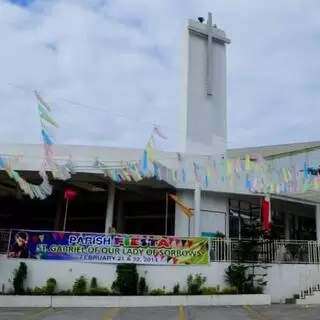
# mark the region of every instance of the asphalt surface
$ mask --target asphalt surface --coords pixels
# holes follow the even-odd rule
[[[0,308],[0,320],[164,320],[253,320],[320,320],[320,306],[275,305],[270,306],[248,307],[183,307],[127,308],[77,308],[55,309],[38,309],[32,308],[28,309],[22,308],[15,309],[9,308]]]

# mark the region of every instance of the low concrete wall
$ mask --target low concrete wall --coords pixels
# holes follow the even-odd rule
[[[0,298],[0,307],[13,307],[11,308],[20,307],[33,307],[42,308],[51,307],[52,303],[52,297],[50,296],[19,296],[5,295],[1,295]]]
[[[307,296],[303,299],[298,299],[296,300],[296,304],[301,305],[320,305],[320,292],[318,291],[314,291],[312,295],[308,296]]]
[[[78,307],[143,307],[166,306],[207,306],[230,305],[267,305],[271,304],[271,299],[270,295],[260,294],[262,295],[221,295],[185,296],[128,296],[124,297],[110,296],[29,296],[0,296],[0,307],[51,307],[55,308]]]
[[[28,268],[28,275],[24,286],[31,288],[44,286],[48,278],[53,277],[57,280],[58,290],[70,290],[74,283],[75,279],[82,275],[86,277],[90,282],[90,277],[96,277],[100,286],[111,288],[113,282],[116,278],[116,265],[112,264],[107,264],[81,263],[74,261],[32,260],[7,259],[5,256],[0,256],[1,271],[0,274],[0,288],[3,287],[5,292],[12,289],[12,275],[13,271],[22,261],[26,263]],[[186,290],[186,280],[188,275],[200,273],[208,279],[205,286],[212,287],[220,286],[222,288],[226,286],[225,281],[225,271],[230,263],[222,263],[214,262],[207,266],[177,266],[173,265],[165,266],[152,265],[138,266],[138,271],[140,275],[145,277],[150,290],[165,287],[166,291],[172,291],[175,284],[179,284],[182,290]],[[290,298],[295,294],[299,293],[301,289],[301,274],[308,278],[311,273],[315,278],[310,279],[311,283],[318,283],[320,276],[320,265],[302,264],[276,264],[270,266],[267,271],[267,285],[265,289],[265,293],[271,295],[273,303],[280,303],[284,302],[286,298]]]

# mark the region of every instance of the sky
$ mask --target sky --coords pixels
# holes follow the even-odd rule
[[[163,149],[180,150],[177,141],[180,98],[179,69],[181,53],[181,34],[185,19],[206,16],[208,11],[213,12],[213,21],[226,32],[232,43],[227,49],[228,147],[239,147],[319,140],[318,121],[320,114],[320,19],[320,2],[316,0],[159,0],[0,0],[0,102],[2,114],[0,118],[0,142],[41,143],[40,126],[33,90],[37,90],[52,106],[52,113],[59,126],[55,131],[56,143],[99,145],[144,148],[149,138],[155,123],[169,139],[157,141],[157,147]]]

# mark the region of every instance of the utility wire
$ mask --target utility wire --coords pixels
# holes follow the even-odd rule
[[[118,113],[99,107],[91,105],[68,99],[58,98],[60,99],[55,99],[55,102],[48,102],[49,104],[58,105],[57,101],[58,102],[63,102],[68,104],[74,107],[81,107],[87,109],[101,111],[113,115],[111,116],[127,119],[132,121],[149,125],[154,127],[156,125],[158,128],[165,129],[178,133],[187,133],[187,131],[179,129],[166,125],[162,124],[158,124],[154,122],[142,120],[143,119]],[[50,99],[50,95],[44,92],[41,92],[35,89],[28,88],[24,86],[18,85],[12,82],[8,81],[4,83],[13,87],[17,89],[25,91],[33,94],[36,91],[43,97]],[[199,132],[193,130],[189,133],[197,135],[201,139],[213,139],[225,142],[233,143],[229,140],[227,141],[221,137],[217,136],[206,136]]]

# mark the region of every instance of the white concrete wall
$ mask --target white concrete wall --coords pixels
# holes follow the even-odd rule
[[[293,294],[298,294],[300,290],[305,289],[309,286],[313,285],[320,284],[320,265],[302,264],[277,264],[268,269],[268,274],[267,281],[268,279],[268,284],[266,292],[272,295],[272,302],[283,302],[285,298],[292,298]]]
[[[225,214],[227,210],[228,199],[226,195],[221,193],[207,192],[201,191],[201,209],[200,228],[200,232],[214,232],[219,231],[225,234]],[[178,206],[176,206],[175,219],[175,236],[188,236],[188,218],[181,211]],[[189,190],[178,190],[177,195],[181,201],[185,203],[189,208],[194,208],[194,192]],[[190,224],[191,236],[195,235],[194,234],[194,216],[190,220]]]
[[[11,287],[12,271],[19,265],[20,261],[26,262],[28,267],[28,274],[26,286],[32,288],[45,285],[47,278],[54,277],[57,281],[59,290],[66,290],[71,289],[76,278],[83,275],[90,279],[92,277],[97,277],[100,286],[104,286],[111,287],[112,283],[116,277],[116,265],[110,264],[94,264],[62,261],[28,260],[8,259],[1,255],[0,262],[1,271],[0,274],[0,288],[4,284],[7,289]],[[187,277],[190,274],[201,273],[208,277],[207,286],[216,286],[223,283],[225,268],[229,265],[226,263],[221,263],[208,266],[138,266],[140,276],[146,277],[149,287],[152,289],[165,287],[167,291],[171,291],[176,283],[180,283],[181,288],[185,286]]]
[[[219,306],[232,305],[236,306],[251,305],[270,305],[270,295],[258,295],[221,295],[183,296],[99,296],[17,296],[0,296],[0,307],[22,307],[26,308],[31,307],[73,308],[94,307],[99,307],[103,308],[108,307],[148,307],[171,306]],[[43,312],[47,309],[41,311]]]
[[[115,271],[116,265],[106,264],[85,264],[77,262],[62,262],[52,261],[24,260],[28,266],[28,278],[25,286],[32,288],[36,286],[43,286],[49,277],[53,277],[57,280],[59,290],[64,290],[71,289],[76,278],[83,275],[89,278],[93,277],[97,277],[99,285],[110,287],[115,278]],[[211,263],[211,266],[138,266],[140,276],[146,277],[148,285],[152,289],[165,287],[169,292],[177,282],[182,288],[186,286],[186,279],[189,274],[194,274],[201,273],[207,277],[207,281],[206,286],[225,286],[224,281],[225,270],[229,263]],[[267,272],[268,274],[267,279],[268,283],[265,293],[271,295],[272,302],[281,302],[299,292],[304,276],[314,275],[314,283],[317,283],[320,273],[318,265],[287,265],[271,265]],[[20,261],[13,259],[8,259],[3,256],[0,259],[1,274],[0,272],[0,288],[4,284],[7,291],[12,285],[10,281],[14,268],[18,266]]]

